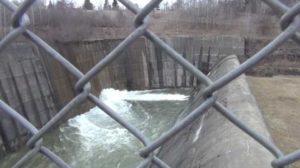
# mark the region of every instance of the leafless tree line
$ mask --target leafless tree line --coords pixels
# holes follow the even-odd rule
[[[69,3],[65,0],[61,0],[54,3],[51,0],[49,4],[42,3],[44,1],[39,1],[29,10],[28,14],[31,19],[30,28],[41,33],[42,34],[51,39],[64,41],[77,40],[81,40],[87,38],[93,30],[95,28],[114,28],[131,27],[134,17],[125,9],[120,8],[117,0],[114,0],[112,4],[109,4],[108,0],[104,0],[104,5],[100,6],[96,9],[97,4],[92,4],[89,0],[85,0],[84,4],[80,7],[75,7],[74,3]],[[270,9],[259,0],[220,0],[216,1],[208,0],[176,0],[176,2],[172,4],[164,2],[158,7],[156,13],[161,13],[161,24],[166,23],[166,25],[174,24],[176,28],[180,28],[180,25],[188,25],[192,28],[203,28],[204,25],[207,30],[219,27],[224,29],[225,25],[229,26],[232,25],[240,24],[246,27],[249,25],[258,25],[258,28],[262,31],[268,30],[271,21],[270,16],[274,15]],[[9,30],[10,21],[12,13],[10,12],[2,6],[0,6],[0,25],[2,34],[7,33]],[[296,0],[281,0],[288,4],[292,4],[296,2]]]
[[[256,34],[259,36],[264,35],[272,35],[276,32],[278,28],[273,25],[278,25],[276,21],[275,14],[269,7],[260,0],[216,0],[218,1],[210,0],[176,0],[175,4],[170,5],[166,2],[161,5],[160,10],[167,13],[172,12],[171,16],[164,19],[168,20],[170,27],[174,27],[179,31],[185,28],[197,29],[200,30],[206,34],[209,32],[214,31],[214,33],[220,34],[224,33],[225,34],[229,32],[236,35],[241,36],[247,37],[252,36]],[[294,4],[297,0],[281,0],[288,4]]]
[[[114,10],[105,10],[101,8],[97,10],[92,10],[90,2],[86,0],[82,7],[75,7],[73,3],[68,3],[64,0],[56,2],[55,4],[51,2],[47,5],[43,3],[37,3],[26,13],[29,15],[31,23],[29,28],[40,33],[42,35],[54,40],[65,41],[76,40],[80,40],[84,39],[90,35],[92,28],[112,28],[127,27],[132,26],[132,22],[133,18],[131,14],[127,11],[122,9]],[[10,28],[11,23],[10,22],[12,15],[12,13],[2,6],[0,6],[0,19],[1,33],[3,34],[8,32]],[[84,6],[88,4],[88,9]]]

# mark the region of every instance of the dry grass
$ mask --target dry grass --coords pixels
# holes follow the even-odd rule
[[[300,148],[300,94],[300,76],[276,76],[272,77],[247,77],[252,92],[256,98],[258,105],[262,111],[267,125],[275,143],[286,153],[294,151]],[[300,168],[300,160],[294,164],[290,167],[296,168]]]

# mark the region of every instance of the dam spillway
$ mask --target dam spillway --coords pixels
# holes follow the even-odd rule
[[[189,87],[197,85],[197,81],[177,66],[165,55],[153,46],[149,51],[145,52],[144,48],[138,50],[134,49],[127,51],[121,60],[117,61],[109,68],[100,75],[92,83],[95,87],[93,92],[106,88],[111,85],[119,89],[128,87],[132,89],[159,88],[164,88]],[[65,72],[49,60],[44,60],[36,58],[31,49],[28,57],[30,58],[25,61],[10,60],[6,70],[8,71],[11,76],[5,77],[11,79],[13,85],[6,84],[4,80],[1,86],[17,86],[21,82],[26,84],[29,78],[36,82],[36,87],[32,88],[32,85],[28,85],[29,88],[9,88],[14,91],[16,95],[23,95],[28,97],[16,96],[20,100],[14,100],[17,102],[28,100],[30,100],[25,107],[17,106],[19,108],[32,108],[34,109],[24,112],[34,112],[27,115],[37,120],[36,124],[42,123],[44,114],[39,113],[35,113],[40,107],[40,103],[49,105],[50,104],[53,109],[65,104],[74,94],[70,86],[74,84],[73,79],[68,76]],[[81,55],[73,55],[74,46],[80,45],[85,46],[92,46],[97,47],[96,43],[89,44],[85,43],[83,44],[68,44],[72,46],[65,45],[62,49],[72,62],[84,71],[89,69],[96,61],[94,55],[88,59],[81,58]],[[187,45],[187,48],[181,47],[183,43],[192,39],[179,38],[178,44],[172,41],[168,42],[174,46],[178,46],[178,50],[183,53],[187,52],[189,56],[193,55],[194,56],[186,59],[197,64],[199,63],[199,43],[191,43],[195,45]],[[211,68],[210,77],[217,79],[218,75],[214,76],[216,74],[224,73],[232,68],[230,63],[229,65],[227,61],[224,61]],[[207,60],[207,55],[211,54],[214,59],[210,62],[212,66],[217,63],[217,60],[225,56],[218,55],[219,51],[223,49],[221,48],[214,50],[211,47],[207,46],[207,48],[203,47],[202,56],[206,57],[202,60]],[[201,130],[205,130],[205,124],[198,126],[197,124],[198,131],[189,134],[193,137],[193,142],[203,138]],[[4,145],[11,145],[13,148],[19,142],[13,137],[18,137],[18,131],[16,128],[15,132],[10,132],[4,135],[14,140]],[[174,156],[170,158],[168,154],[164,154],[162,158],[167,162],[171,161],[171,165],[178,167],[177,163],[181,163],[181,160],[173,160]],[[237,47],[233,50],[224,47],[224,51],[228,49],[229,52],[235,53],[239,50],[242,54],[244,50],[244,47]],[[130,66],[122,64],[127,57],[134,58],[136,62],[131,62]],[[91,105],[85,104],[83,107],[76,109],[76,114],[80,114]],[[161,154],[168,150],[168,144],[178,139],[175,138],[162,147]],[[200,165],[204,162],[185,160],[188,161],[187,165]],[[30,89],[40,89],[41,90],[40,95],[34,95]],[[270,155],[265,153],[263,152],[263,156],[266,154],[267,158],[261,157],[263,162],[270,161]],[[202,149],[199,146],[199,151],[208,151],[214,145],[206,144],[207,149]],[[38,88],[38,82],[44,82],[43,86],[48,86],[43,88]],[[45,114],[49,115],[48,118],[51,118],[51,108],[49,108]],[[35,65],[35,64],[39,65],[40,69],[33,69],[31,65]],[[223,163],[232,163],[229,161],[222,161],[222,164],[215,162],[219,166],[223,165]],[[182,146],[177,144],[181,144],[179,140],[175,144],[176,148]],[[239,39],[235,41],[238,46],[242,44]],[[210,152],[213,155],[219,156],[219,152]],[[215,123],[213,122],[205,122],[209,119],[203,118],[204,123]],[[127,76],[128,72],[138,72],[130,75],[132,76]],[[97,48],[93,49],[93,47],[86,47],[95,52]],[[32,61],[28,62],[32,56],[37,62]],[[216,133],[212,133],[213,138],[218,137]],[[221,70],[216,70],[219,66],[225,68]],[[188,105],[187,109],[193,108],[192,104]],[[12,101],[10,97],[7,97],[7,100]],[[47,121],[47,115],[44,119],[44,122]],[[8,122],[4,123],[8,125],[1,125],[4,126],[9,126]],[[217,149],[224,150],[223,146]],[[138,43],[135,45],[140,45],[144,43]],[[225,98],[229,95],[223,94]],[[262,120],[258,118],[259,124]],[[258,148],[259,149],[266,150],[258,146]],[[216,124],[211,124],[214,126],[219,126]],[[237,56],[233,59],[237,60]],[[17,67],[14,69],[11,67]],[[237,166],[240,166],[240,162]]]
[[[50,57],[44,51],[33,45],[21,40],[8,46],[0,54],[0,95],[4,101],[26,118],[35,126],[39,128],[48,121],[77,94],[74,88],[76,81],[60,64]],[[144,38],[140,38],[129,47],[112,63],[100,73],[91,81],[93,94],[98,95],[102,89],[109,88],[134,90],[173,88],[192,87],[196,86],[198,83],[195,77],[176,63],[164,52],[160,48]],[[187,60],[199,68],[207,71],[218,59],[231,54],[235,54],[239,56],[244,56],[244,40],[240,38],[224,36],[218,36],[216,37],[165,37],[161,39],[169,44]],[[108,40],[102,40],[71,42],[65,43],[53,42],[49,44],[59,51],[68,60],[85,74],[92,67],[105,57],[110,51],[122,41],[122,39],[110,39]],[[2,130],[0,141],[0,158],[6,154],[17,150],[23,145],[27,138],[27,132],[17,123],[4,114],[0,123],[0,130]],[[93,107],[92,103],[87,101],[66,115],[65,120],[73,117],[84,112]]]
[[[122,168],[132,168],[137,166],[142,159],[137,154],[139,150],[143,145],[125,129],[108,116],[101,110],[97,107],[93,107],[89,111],[70,119],[65,123],[45,136],[45,144],[53,151],[75,168],[90,167],[113,168],[111,167]],[[186,104],[189,98],[190,89],[170,89],[135,91],[117,90],[111,88],[102,90],[99,98],[105,103],[118,112],[118,114],[138,128],[151,139],[155,139],[174,124],[178,115]],[[36,157],[26,165],[26,168],[53,168],[57,167],[42,156]],[[11,168],[14,163],[23,155],[26,149],[23,149],[17,153],[9,155],[0,162],[0,168]]]
[[[210,108],[209,110],[186,127],[174,137],[164,144],[160,150],[159,157],[172,167],[181,168],[191,168],[195,167],[208,168],[214,167],[215,168],[252,168],[256,167],[267,168],[272,167],[270,163],[275,158],[271,153],[255,140],[240,129],[231,121],[214,108]],[[268,131],[260,110],[257,105],[256,101],[249,88],[245,75],[242,75],[219,90],[216,95],[221,103],[243,123],[249,126],[268,141],[272,143],[272,139]],[[214,81],[230,71],[240,65],[236,56],[232,55],[221,59],[212,69],[208,76]],[[204,101],[201,98],[202,89],[200,87],[193,95],[188,105],[182,113],[179,119],[187,115]],[[179,156],[186,156],[184,157],[177,157]]]

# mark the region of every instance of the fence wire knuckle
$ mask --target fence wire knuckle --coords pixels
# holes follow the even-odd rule
[[[78,94],[60,110],[42,128],[38,129],[25,118],[0,99],[0,112],[11,117],[27,130],[31,136],[26,144],[29,150],[24,154],[22,158],[15,163],[14,168],[22,167],[26,164],[35,156],[39,154],[46,156],[51,161],[61,168],[71,168],[62,159],[43,145],[43,136],[66,115],[85,101],[89,101],[99,108],[116,122],[126,129],[140,141],[145,146],[140,150],[139,154],[144,160],[136,167],[140,168],[149,167],[150,164],[154,164],[158,167],[163,168],[171,167],[156,155],[156,150],[206,112],[211,108],[213,108],[231,122],[259,143],[271,153],[274,155],[275,159],[269,164],[275,167],[283,167],[291,164],[300,159],[300,150],[285,155],[275,144],[243,122],[237,116],[224,106],[217,99],[216,92],[250,69],[257,65],[262,59],[268,56],[288,40],[292,39],[300,44],[300,34],[297,32],[300,27],[300,18],[298,15],[300,12],[300,3],[297,4],[290,8],[278,0],[262,0],[281,16],[280,23],[282,32],[263,48],[246,61],[217,80],[213,81],[206,75],[183,57],[154,33],[149,30],[149,15],[163,0],[152,0],[141,10],[128,0],[119,0],[126,8],[136,15],[134,22],[135,30],[131,33],[116,47],[86,73],[84,74],[70,62],[38,36],[27,28],[31,21],[26,13],[36,0],[25,0],[19,7],[7,0],[0,0],[2,5],[12,12],[11,24],[12,28],[0,41],[0,52],[4,51],[4,47],[12,43],[17,38],[22,35],[42,49],[63,67],[73,76],[77,79],[76,83],[74,87]],[[91,86],[90,81],[106,67],[120,56],[122,52],[141,36],[145,37],[168,54],[168,56],[203,83],[205,87],[201,93],[202,99],[202,103],[176,124],[162,135],[155,140],[151,141],[138,129],[124,119],[116,112],[97,97],[91,93]]]

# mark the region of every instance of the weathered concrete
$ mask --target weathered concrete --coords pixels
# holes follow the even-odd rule
[[[154,45],[149,41],[144,38],[140,38],[131,45],[113,62],[95,77],[91,81],[93,94],[98,95],[102,89],[110,87],[118,89],[140,90],[143,89],[168,88],[185,87],[192,87],[197,85],[196,79],[170,58],[158,47]],[[242,38],[228,37],[221,37],[183,37],[161,38],[189,61],[195,65],[200,69],[205,71],[216,62],[216,60],[229,54],[235,54],[240,56],[244,56],[244,42]],[[83,72],[85,73],[102,59],[122,41],[121,39],[114,39],[110,40],[104,40],[58,43],[52,44],[62,55]],[[57,62],[43,54],[48,71],[54,90],[56,97],[56,104],[59,109],[73,98],[76,94],[73,89],[76,81]],[[69,114],[68,118],[85,111],[92,106],[87,102],[82,105],[74,111]]]
[[[292,75],[300,75],[300,63],[299,65],[300,59],[300,50],[298,44],[291,40],[289,40],[277,49],[271,54],[269,55],[256,66],[249,71],[248,74],[262,76],[272,76],[277,74]],[[248,38],[250,39],[245,39],[245,57],[243,60],[250,58],[252,56],[269,43],[272,39],[254,39]]]
[[[76,96],[74,86],[76,82],[75,78],[71,75],[58,63],[41,50],[28,43],[19,41],[6,48],[1,54],[0,81],[0,94],[1,98],[24,116],[32,123],[39,128],[52,118],[58,110]],[[110,87],[118,89],[125,89],[134,90],[158,88],[192,87],[198,84],[195,78],[178,65],[171,59],[159,48],[144,38],[141,38],[136,41],[128,48],[112,63],[91,80],[93,94],[98,95],[102,89]],[[232,37],[221,37],[183,37],[161,38],[165,41],[186,59],[204,71],[208,71],[211,66],[215,63],[217,59],[229,54],[244,55],[244,44],[243,39]],[[89,70],[102,59],[122,41],[122,39],[116,39],[114,40],[101,40],[63,43],[49,43],[55,48],[68,60],[84,73]],[[23,141],[27,139],[27,131],[25,130],[7,116],[0,113],[0,154],[18,149]],[[66,119],[86,111],[94,105],[87,101],[75,109],[71,110],[65,118]]]
[[[159,157],[167,163],[173,168],[241,168],[254,168],[259,167],[264,168],[271,167],[270,163],[273,157],[267,150],[250,137],[243,132],[230,122],[218,112],[212,108],[200,118],[182,131],[164,145],[159,153]],[[227,86],[218,91],[217,95],[220,99],[217,99],[235,114],[245,123],[250,126],[259,133],[270,139],[270,136],[267,130],[260,111],[257,106],[256,102],[250,91],[244,75],[242,75]],[[239,62],[236,56],[230,56],[225,58],[215,66],[209,75],[211,79],[215,80],[239,65]],[[179,119],[187,114],[201,103],[201,100],[198,89],[191,100],[191,104],[185,110]]]
[[[7,103],[13,108],[19,112],[28,120],[37,127],[40,127],[53,117],[56,110],[56,108],[53,102],[54,97],[51,86],[44,64],[41,59],[37,49],[28,43],[16,42],[7,47],[4,51],[1,52],[0,59],[0,98]],[[0,150],[8,152],[16,150],[22,143],[28,132],[16,122],[2,113],[0,113]]]
[[[217,37],[175,37],[163,38],[164,41],[182,55],[183,57],[203,71],[209,71],[209,67],[215,64],[217,60],[223,57],[231,54],[235,54],[240,56],[244,56],[244,43],[243,39],[223,36]],[[176,63],[164,52],[158,47],[151,43],[148,45],[150,50],[149,57],[148,66],[153,70],[149,76],[150,84],[150,88],[173,87],[191,87],[196,86],[196,79],[188,72],[184,70],[181,66]]]
[[[177,87],[189,87],[196,86],[196,81],[192,76],[170,58],[160,48],[144,38],[140,38],[122,53],[121,56],[117,59],[95,78],[99,80],[93,81],[95,91],[99,91],[103,88],[109,87],[135,89]],[[199,68],[204,69],[208,66],[207,63],[208,61],[211,67],[218,59],[231,54],[235,54],[239,56],[244,56],[244,40],[241,38],[221,36],[216,37],[166,37],[161,39],[173,48],[185,58]],[[121,42],[121,39],[116,39],[112,40],[105,40],[62,43],[58,43],[55,45],[63,55],[81,70],[86,72]],[[49,70],[55,72],[57,68]]]

